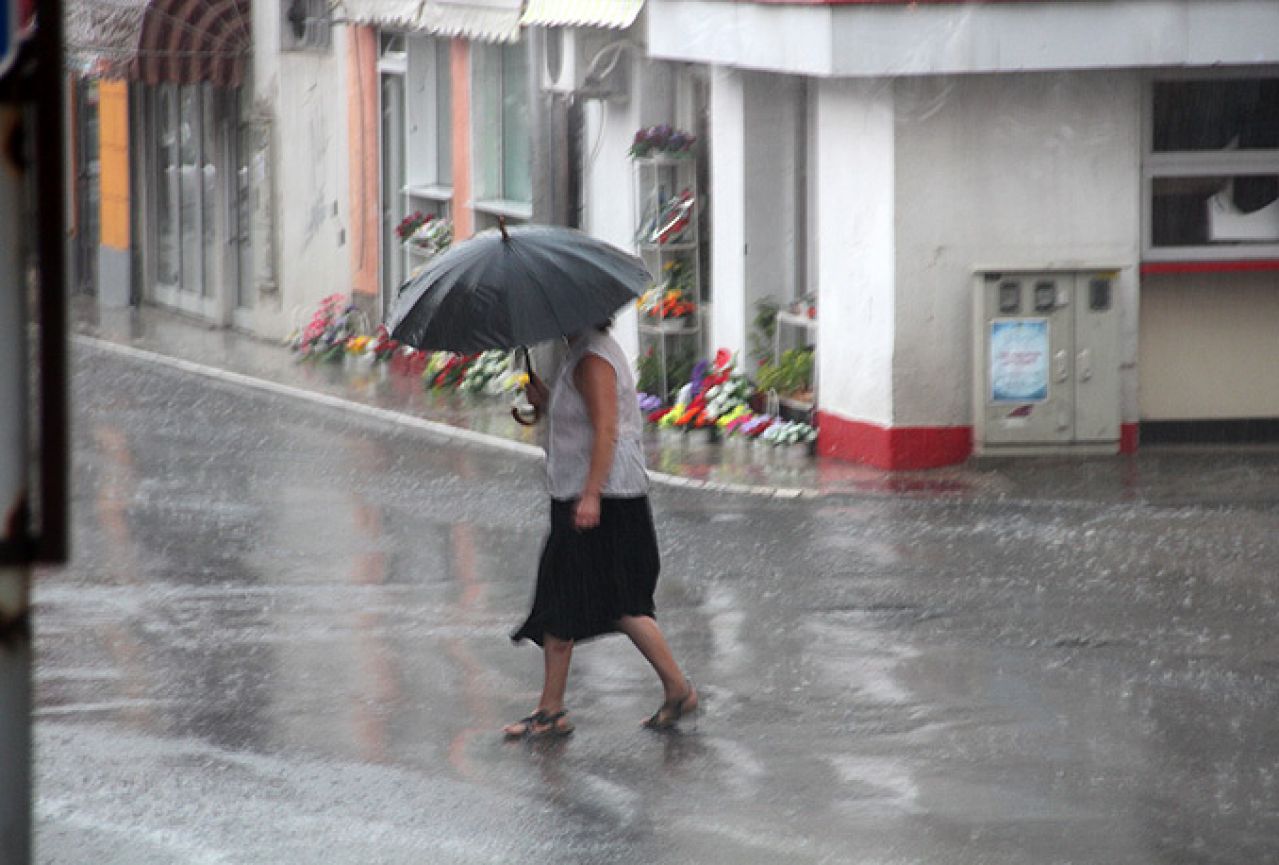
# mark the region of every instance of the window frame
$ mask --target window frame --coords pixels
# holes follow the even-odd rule
[[[1263,69],[1231,67],[1216,69],[1162,71],[1147,77],[1143,84],[1140,179],[1141,195],[1141,258],[1143,262],[1160,263],[1228,262],[1272,260],[1279,266],[1279,242],[1226,245],[1155,246],[1153,237],[1154,227],[1153,211],[1154,183],[1161,179],[1196,177],[1279,176],[1279,149],[1263,150],[1171,151],[1156,153],[1154,149],[1154,101],[1156,84],[1169,82],[1215,81],[1249,79],[1279,79],[1279,67],[1267,67]]]
[[[506,95],[506,72],[509,53],[514,55],[518,49],[519,61],[525,65],[526,86],[533,71],[528,69],[529,59],[527,40],[521,39],[517,42],[475,46],[479,49],[496,53],[497,62],[491,65],[495,81],[491,88],[485,88],[486,82],[477,80],[475,50],[472,51],[470,72],[473,98],[494,99],[495,109],[492,113],[497,125],[495,129],[480,131],[474,125],[486,112],[473,109],[471,113],[471,130],[473,177],[479,179],[487,169],[475,146],[482,133],[496,141],[494,173],[496,177],[496,190],[482,189],[476,184],[470,204],[472,210],[493,222],[498,216],[517,221],[527,221],[533,218],[533,209],[530,165],[530,187],[528,200],[505,198],[507,190],[506,165],[506,120],[504,108]],[[524,132],[531,137],[531,105],[525,105],[530,115],[530,123]],[[529,96],[527,85],[521,97],[527,104]]]

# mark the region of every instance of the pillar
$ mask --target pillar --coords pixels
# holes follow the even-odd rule
[[[746,354],[746,288],[745,97],[742,72],[726,67],[713,67],[711,74],[710,101],[710,194],[702,197],[714,204],[711,242],[712,316],[709,323],[712,349],[722,347]]]
[[[129,306],[132,300],[130,239],[130,211],[129,108],[127,82],[118,80],[102,80],[99,85],[100,238],[98,268],[98,301],[101,306],[116,308]]]

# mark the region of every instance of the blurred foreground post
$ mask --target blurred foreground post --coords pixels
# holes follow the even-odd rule
[[[66,302],[64,270],[64,176],[62,26],[60,0],[42,0],[35,6],[0,0],[0,493],[0,865],[27,865],[31,860],[31,746],[32,656],[29,600],[31,567],[39,562],[63,562],[67,548],[67,493]]]

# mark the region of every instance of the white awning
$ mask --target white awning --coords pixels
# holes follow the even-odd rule
[[[339,14],[345,9],[346,18],[354,23],[405,27],[410,28],[417,24],[425,0],[343,0],[342,5],[338,7]]]
[[[421,28],[437,34],[487,42],[513,42],[519,40],[520,30],[521,0],[426,0],[417,23]]]
[[[644,4],[644,0],[528,0],[521,22],[522,25],[550,26],[590,26],[612,28],[627,28],[634,22]]]

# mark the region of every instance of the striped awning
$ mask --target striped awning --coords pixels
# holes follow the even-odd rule
[[[425,0],[343,0],[343,6],[348,20],[354,23],[409,28],[416,27]]]
[[[528,0],[520,24],[536,26],[589,26],[611,28],[627,28],[634,22],[643,6],[644,0]]]
[[[475,41],[490,42],[513,42],[519,40],[522,0],[425,0],[418,23],[421,28],[440,35],[459,37]]]
[[[105,76],[129,77],[150,84],[166,83],[189,84],[208,82],[227,87],[237,86],[242,82],[245,63],[252,49],[250,0],[72,0],[64,8],[67,55],[87,72]]]

